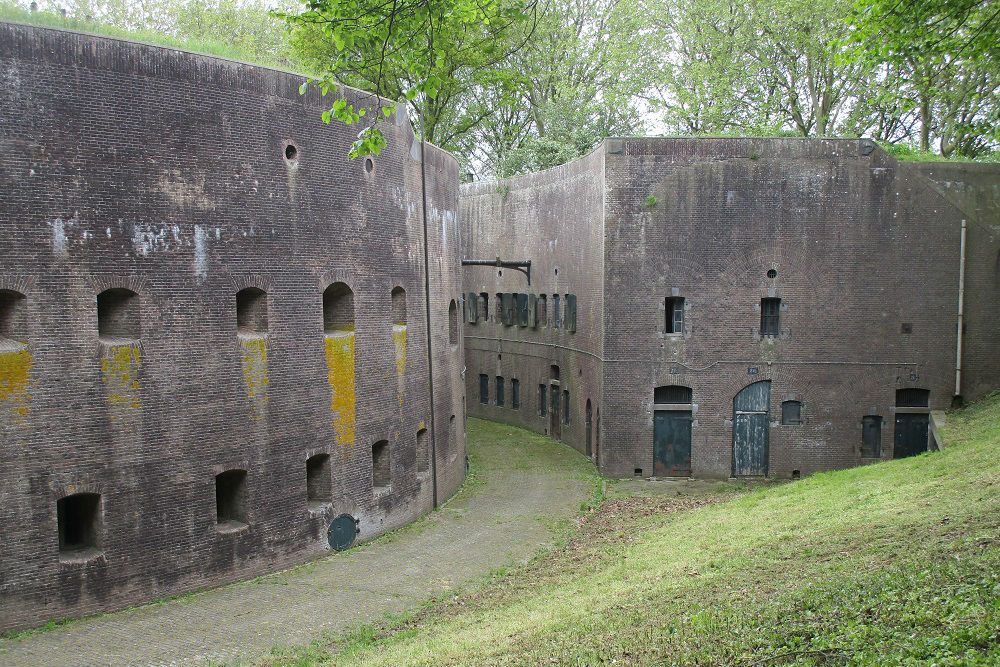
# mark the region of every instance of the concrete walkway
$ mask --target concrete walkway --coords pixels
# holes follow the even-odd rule
[[[539,546],[551,540],[556,524],[573,516],[592,489],[593,468],[585,458],[563,445],[518,429],[469,419],[470,452],[481,480],[439,511],[387,538],[281,573],[180,598],[81,621],[17,639],[0,640],[0,665],[15,667],[43,666],[200,665],[251,660],[275,647],[305,644],[321,635],[409,608],[429,597],[481,577],[493,569],[531,556]]]

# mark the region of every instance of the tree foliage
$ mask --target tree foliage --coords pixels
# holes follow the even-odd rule
[[[358,83],[373,94],[371,100],[356,107],[341,96],[334,100],[322,120],[354,124],[369,116],[351,150],[352,157],[380,152],[386,142],[377,122],[394,114],[398,98],[409,100],[420,119],[424,139],[432,140],[476,74],[504,60],[510,47],[509,36],[519,24],[530,22],[534,0],[308,0],[301,14],[281,14],[296,30],[294,43],[300,56],[321,72],[310,82],[320,87],[324,94],[335,90],[340,82]]]

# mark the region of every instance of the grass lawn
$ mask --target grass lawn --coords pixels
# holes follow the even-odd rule
[[[269,658],[266,665],[736,665],[999,665],[1000,653],[1000,393],[949,416],[944,451],[842,471],[820,474],[795,482],[743,491],[721,483],[714,494],[690,496],[645,495],[610,497],[598,511],[588,513],[577,534],[564,547],[485,586],[412,614]]]

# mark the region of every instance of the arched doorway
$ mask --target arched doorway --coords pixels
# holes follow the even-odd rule
[[[654,391],[654,415],[653,472],[654,476],[688,477],[691,473],[692,390],[688,387],[672,385],[657,387]]]
[[[734,399],[733,436],[733,476],[766,476],[768,472],[769,444],[769,420],[770,380],[764,380],[749,385],[740,391]]]

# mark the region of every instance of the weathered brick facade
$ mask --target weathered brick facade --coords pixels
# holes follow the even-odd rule
[[[323,101],[315,91],[299,96],[300,76],[184,52],[55,30],[0,23],[0,527],[0,629],[23,627],[53,618],[86,614],[274,570],[326,553],[329,521],[344,511],[360,519],[360,540],[403,525],[431,509],[434,471],[440,500],[454,492],[465,474],[461,341],[448,343],[448,304],[461,293],[457,216],[457,163],[450,155],[428,146],[426,160],[437,465],[418,463],[417,431],[430,428],[420,147],[403,115],[386,129],[390,146],[370,163],[345,157],[356,129],[320,123]],[[354,322],[325,331],[324,289],[339,281],[350,287]],[[216,475],[231,470],[246,471],[226,501],[236,508],[230,522],[217,522]],[[388,441],[390,482],[373,491],[372,446]],[[66,503],[98,493],[96,525],[86,503]],[[63,540],[85,548],[60,551],[60,520],[70,527]],[[246,288],[248,298],[237,330],[237,293]],[[390,293],[400,286],[406,296],[394,309]],[[316,464],[307,484],[307,459],[319,454]],[[394,312],[405,302],[405,328]]]
[[[530,289],[516,273],[499,277],[465,270],[465,292],[562,292],[578,294],[580,318],[575,334],[497,324],[467,326],[466,381],[470,413],[543,430],[549,422],[535,414],[534,387],[553,364],[575,366],[574,401],[592,400],[598,463],[604,475],[653,474],[654,388],[673,385],[691,388],[691,475],[723,478],[733,474],[734,396],[753,382],[770,380],[767,475],[785,477],[856,465],[873,459],[862,457],[862,417],[882,416],[881,458],[892,458],[897,388],[929,389],[929,410],[950,407],[954,396],[960,232],[963,219],[968,227],[962,396],[973,399],[999,384],[1000,254],[1000,167],[899,163],[869,141],[785,139],[611,139],[589,157],[540,174],[500,182],[464,185],[460,202],[465,255],[522,257],[538,264]],[[526,378],[532,401],[520,411],[477,403],[479,373]],[[762,299],[780,299],[780,330],[776,336],[760,335]],[[665,298],[683,297],[683,332],[667,332]],[[800,402],[802,424],[781,424],[782,402]],[[586,432],[574,427],[561,436],[582,452],[587,449]],[[559,266],[558,288],[553,286],[552,266]]]
[[[656,387],[681,386],[692,394],[669,408],[690,415],[690,475],[723,478],[734,473],[734,397],[753,382],[768,381],[766,475],[786,477],[893,457],[893,419],[897,389],[929,390],[928,410],[951,406],[955,383],[961,227],[967,226],[962,396],[972,399],[996,387],[1000,372],[1000,170],[993,165],[901,164],[866,140],[744,139],[610,139],[588,157],[538,174],[458,188],[457,162],[431,146],[422,167],[420,147],[402,113],[386,128],[389,148],[369,162],[345,159],[354,131],[318,121],[324,102],[314,91],[300,97],[296,75],[183,52],[50,29],[0,23],[0,625],[1,630],[105,610],[281,568],[326,553],[329,522],[342,512],[358,517],[361,540],[416,519],[454,491],[465,475],[464,412],[549,433],[594,456],[603,474],[652,475]],[[492,259],[531,259],[531,283],[516,270],[460,266],[459,258]],[[863,417],[882,417],[880,453],[862,457]],[[782,402],[799,402],[802,423],[782,424]],[[425,285],[429,284],[433,373],[428,369]],[[775,335],[761,333],[773,299]],[[668,325],[667,298],[684,299]]]

